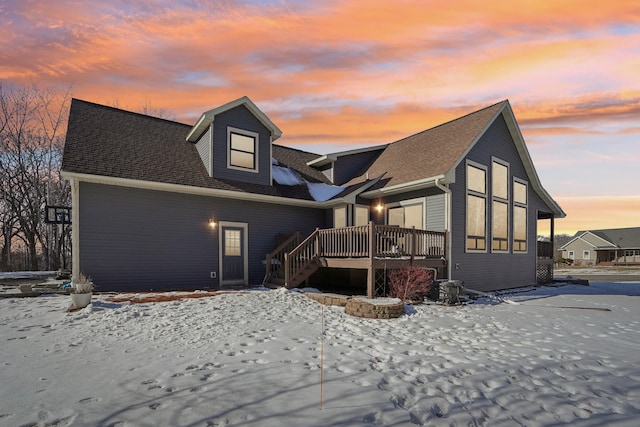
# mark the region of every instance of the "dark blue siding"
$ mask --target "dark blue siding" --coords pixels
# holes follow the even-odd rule
[[[270,132],[243,104],[233,109],[224,112],[217,115],[213,124],[213,176],[216,178],[233,180],[265,185],[271,185],[270,177],[271,165],[271,151]],[[258,133],[259,137],[258,158],[258,173],[227,168],[227,127],[232,127]]]
[[[93,278],[100,291],[189,289],[218,288],[218,279],[210,279],[210,271],[219,273],[218,230],[208,228],[208,220],[248,223],[249,285],[260,285],[264,275],[263,258],[275,248],[276,234],[300,231],[305,238],[317,227],[325,227],[325,210],[245,201],[86,183],[80,183],[80,245],[80,270]]]
[[[382,150],[377,150],[342,156],[337,159],[334,163],[333,172],[333,183],[336,185],[341,185],[349,181],[354,177],[362,174],[365,167],[369,166],[374,159],[378,157]]]
[[[466,204],[465,161],[461,162],[456,170],[456,183],[451,185],[452,195],[452,278],[464,281],[466,286],[478,290],[486,291],[532,285],[536,285],[536,244],[537,210],[550,211],[534,191],[516,149],[504,119],[501,115],[490,127],[468,154],[467,159],[487,166],[488,181],[487,244],[488,248],[487,253],[465,253]],[[513,234],[512,208],[512,182],[514,176],[528,181],[528,250],[527,254],[517,253],[490,253],[491,229],[491,168],[492,156],[509,163],[510,181],[510,207],[509,211],[510,245]]]

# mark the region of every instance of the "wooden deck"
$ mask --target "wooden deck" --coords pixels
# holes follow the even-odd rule
[[[298,233],[282,243],[274,252],[267,254],[265,261],[266,269],[265,282],[281,284],[289,288],[297,287],[321,267],[335,268],[364,269],[368,271],[367,293],[372,298],[374,294],[374,276],[375,270],[384,268],[389,269],[400,268],[406,265],[411,265],[443,269],[446,265],[446,233],[381,225],[370,224],[362,226],[326,229],[318,229],[300,243]]]

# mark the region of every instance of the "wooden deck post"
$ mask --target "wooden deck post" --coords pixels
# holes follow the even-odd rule
[[[369,221],[369,259],[367,271],[367,294],[368,298],[375,298],[375,280],[374,259],[376,251],[376,244],[375,227],[373,221]]]
[[[284,285],[288,290],[289,286],[291,280],[289,255],[286,251],[284,254],[285,278],[285,282]]]
[[[410,261],[410,265],[413,265],[414,259],[415,257],[417,240],[416,239],[416,233],[415,226],[412,226],[411,239],[411,246]]]

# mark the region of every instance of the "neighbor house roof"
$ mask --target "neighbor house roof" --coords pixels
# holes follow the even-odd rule
[[[594,235],[598,237],[602,240],[602,244],[592,245],[595,249],[640,249],[640,227],[630,227],[628,228],[605,229],[593,230],[584,230],[578,231],[570,241],[563,245],[561,249],[568,247],[572,243],[588,234]]]
[[[148,182],[233,192],[239,195],[255,194],[310,201],[314,200],[306,185],[260,185],[213,178],[209,176],[194,144],[187,141],[186,136],[192,128],[188,125],[80,100],[72,99],[62,167],[63,173],[95,180],[97,176],[111,182],[116,178],[120,182],[131,181]],[[279,163],[293,169],[308,181],[328,183],[327,178],[320,172],[305,164],[319,155],[285,147],[273,145],[273,156]]]

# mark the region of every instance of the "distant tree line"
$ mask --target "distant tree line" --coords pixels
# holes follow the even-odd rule
[[[45,224],[45,205],[71,206],[69,183],[60,178],[60,170],[70,99],[70,91],[57,88],[41,88],[36,85],[21,87],[0,81],[0,271],[25,270],[55,270],[70,261],[70,225]]]

